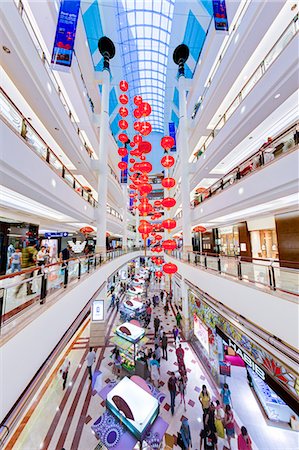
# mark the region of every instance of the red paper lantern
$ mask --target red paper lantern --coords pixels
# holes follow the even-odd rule
[[[119,134],[118,138],[120,142],[125,143],[129,141],[127,140],[129,140],[127,135],[124,133],[120,133],[122,134]]]
[[[145,155],[141,155],[140,158],[141,161],[145,161],[146,160],[146,156]]]
[[[141,105],[142,101],[142,97],[138,95],[136,95],[135,97],[134,95],[134,100],[133,100],[135,105],[137,106]]]
[[[124,80],[121,80],[119,84],[120,90],[124,92],[126,92],[128,89],[128,82]]]
[[[162,247],[158,246],[156,248],[155,246],[155,250],[157,253],[161,253],[163,251]]]
[[[128,109],[125,107],[120,107],[119,109],[119,113],[121,117],[127,117],[128,115]]]
[[[158,219],[160,219],[162,216],[162,214],[158,212],[155,214],[155,218]]]
[[[118,168],[122,171],[126,170],[127,168],[127,163],[123,161],[120,161],[118,164]]]
[[[172,219],[167,219],[162,222],[163,229],[164,228],[168,230],[174,229],[176,226],[176,220]]]
[[[125,120],[123,119],[119,121],[118,124],[120,129],[124,130],[128,128],[128,122]]]
[[[162,180],[162,186],[168,189],[170,189],[175,186],[176,183],[174,178],[167,177]]]
[[[161,143],[160,144],[162,148],[167,151],[173,147],[174,145],[174,139],[170,136],[166,136],[161,139]]]
[[[161,160],[161,165],[166,168],[169,168],[173,166],[175,162],[175,160],[173,156],[169,155],[165,155]]]
[[[134,122],[133,126],[135,131],[139,131],[140,129],[141,123],[139,122]]]
[[[138,231],[142,234],[150,234],[153,228],[151,224],[150,223],[146,221],[142,221],[139,226],[138,229]]]
[[[151,143],[146,141],[142,141],[141,143],[140,141],[138,148],[141,152],[146,154],[150,152],[151,152],[152,148],[152,144]]]
[[[119,148],[118,151],[119,156],[124,157],[126,157],[128,154],[128,150],[125,148]]]
[[[161,271],[157,271],[156,270],[155,275],[157,278],[161,278],[163,276],[163,272]]]
[[[204,233],[208,230],[204,227],[202,226],[196,226],[193,230],[193,232],[199,232]]]
[[[134,135],[133,138],[134,143],[136,144],[140,144],[142,140],[142,136],[138,135]]]
[[[175,241],[173,240],[165,240],[162,244],[163,249],[166,250],[174,250],[177,246]]]
[[[136,119],[140,119],[142,116],[142,114],[139,108],[136,108],[133,112],[133,114]]]
[[[138,205],[138,209],[141,215],[144,216],[148,215],[152,210],[152,205],[148,203],[141,203]]]
[[[141,112],[143,117],[149,116],[150,115],[152,110],[150,104],[146,102],[142,102],[139,106],[139,108]]]
[[[134,158],[130,158],[129,161],[132,165],[133,164],[135,163],[135,159]]]
[[[176,264],[171,263],[167,263],[163,265],[163,271],[167,274],[172,275],[176,273],[178,270],[178,266],[177,268]]]
[[[138,169],[136,170],[139,170],[143,173],[148,173],[152,171],[152,164],[147,161],[139,163],[138,164]]]
[[[135,146],[135,142],[131,141],[130,144],[131,147],[134,147]]]
[[[119,96],[119,100],[121,104],[127,104],[128,102],[128,96],[126,94],[122,94]]]
[[[154,206],[157,207],[161,207],[162,206],[162,202],[160,200],[156,200],[155,202],[154,200]]]
[[[94,229],[92,227],[88,226],[84,227],[82,227],[79,231],[83,234],[88,234],[94,232]]]
[[[170,197],[165,197],[162,201],[163,208],[164,207],[166,208],[169,209],[176,205],[176,200],[174,198]]]
[[[146,136],[150,134],[152,130],[152,125],[148,122],[143,122],[141,126],[140,127],[139,132],[144,136]]]
[[[152,190],[152,185],[150,184],[147,183],[139,185],[139,190],[141,195],[149,194]]]
[[[155,236],[155,237],[157,241],[160,241],[162,238],[162,236],[158,234]]]

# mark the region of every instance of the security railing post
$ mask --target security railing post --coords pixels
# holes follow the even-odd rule
[[[190,255],[189,251],[187,255],[188,259],[188,263],[190,263]]]
[[[40,304],[44,304],[47,294],[47,279],[46,274],[43,270],[43,272],[41,280],[41,287],[40,300]]]
[[[217,262],[218,268],[218,272],[221,273],[221,260],[219,255],[218,257],[218,261]]]
[[[87,273],[91,272],[90,271],[90,258],[88,255],[87,259],[88,257],[87,264]]]
[[[276,290],[275,272],[274,269],[273,265],[271,264],[270,268],[272,277],[272,289],[275,290]]]
[[[64,288],[66,288],[68,283],[68,265],[66,264],[64,268]]]
[[[208,268],[207,263],[207,254],[205,254],[204,257],[204,266],[206,270]]]
[[[237,264],[238,278],[240,280],[242,280],[242,270],[241,261],[239,260]]]
[[[78,279],[82,278],[81,277],[81,261],[79,258],[78,267]]]
[[[272,280],[272,272],[270,266],[268,268],[269,282],[269,286],[271,290],[274,290]]]

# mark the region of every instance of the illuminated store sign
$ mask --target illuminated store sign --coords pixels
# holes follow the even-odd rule
[[[208,327],[203,324],[196,314],[194,314],[194,334],[197,338],[209,356],[209,336]]]
[[[263,381],[266,378],[265,373],[248,355],[244,352],[229,338],[228,340],[228,344],[235,352],[237,354],[242,358],[246,365],[248,365]]]
[[[92,303],[92,321],[103,321],[104,319],[104,300],[94,300]]]

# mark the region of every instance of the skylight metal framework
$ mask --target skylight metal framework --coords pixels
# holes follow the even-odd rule
[[[152,113],[147,120],[151,122],[153,131],[164,132],[164,109],[166,86],[166,75],[168,59],[170,37],[175,0],[117,0],[118,33],[121,50],[124,74],[125,79],[129,82],[131,96],[141,95],[144,101],[149,102],[152,108]],[[135,105],[131,104],[132,110]]]

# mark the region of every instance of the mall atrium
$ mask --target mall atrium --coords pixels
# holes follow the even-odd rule
[[[1,0],[1,12],[1,130],[0,203],[0,448],[18,450],[214,450],[299,450],[299,309],[299,260],[298,153],[299,134],[298,19],[298,0]]]

